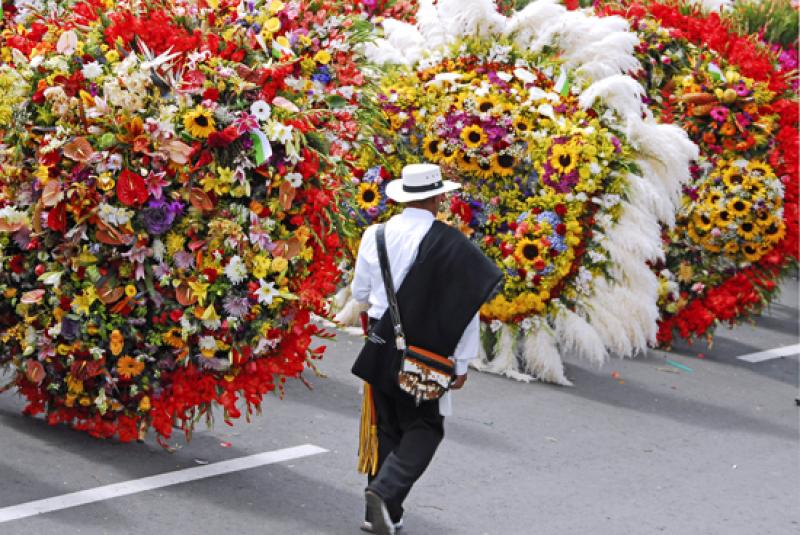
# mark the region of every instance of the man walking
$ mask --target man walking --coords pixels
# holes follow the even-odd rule
[[[468,361],[477,356],[479,347],[479,307],[492,296],[502,279],[502,271],[459,231],[435,220],[446,193],[461,187],[457,183],[443,180],[439,166],[428,164],[414,164],[403,168],[402,178],[388,184],[386,191],[390,198],[405,205],[404,211],[390,219],[384,226],[386,249],[404,333],[407,343],[455,359],[455,378],[450,389],[461,389],[467,380]],[[417,402],[397,385],[397,377],[401,362],[381,271],[374,224],[364,232],[356,263],[352,291],[355,300],[369,305],[369,336],[353,367],[353,373],[367,382],[366,396],[371,396],[377,423],[377,455],[365,494],[368,515],[361,529],[381,534],[394,534],[402,525],[403,503],[413,485],[426,469],[444,435],[443,420],[450,412],[450,394],[438,400]]]

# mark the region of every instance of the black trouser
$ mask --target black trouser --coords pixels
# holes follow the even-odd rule
[[[368,489],[379,495],[385,502],[393,521],[397,522],[403,515],[403,503],[413,485],[425,471],[444,435],[443,418],[439,413],[438,401],[423,402],[417,407],[410,396],[393,397],[373,387],[373,399],[377,417],[379,448],[378,469],[374,477],[369,477]]]

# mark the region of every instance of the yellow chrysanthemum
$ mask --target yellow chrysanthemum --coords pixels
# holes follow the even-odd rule
[[[486,143],[488,139],[488,137],[482,128],[477,125],[472,125],[462,129],[460,136],[461,138],[468,148],[477,148]]]
[[[193,137],[200,138],[206,138],[215,131],[215,121],[212,112],[200,104],[183,116],[183,121],[184,127]]]
[[[374,183],[362,182],[359,186],[358,194],[356,200],[360,209],[365,210],[379,206],[381,198],[378,185]]]
[[[550,164],[557,173],[564,174],[568,174],[574,170],[578,163],[578,147],[573,143],[567,143],[565,144],[554,144],[551,149]]]

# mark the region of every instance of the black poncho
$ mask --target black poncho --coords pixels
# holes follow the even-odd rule
[[[483,303],[491,297],[502,280],[502,271],[459,231],[436,220],[420,244],[417,256],[397,292],[397,297],[407,344],[417,346],[442,355],[451,356],[466,328]],[[373,329],[373,333],[386,342],[382,344],[367,340],[352,369],[353,373],[386,393],[407,396],[396,384],[400,361],[400,355],[396,348],[390,314],[388,309]]]

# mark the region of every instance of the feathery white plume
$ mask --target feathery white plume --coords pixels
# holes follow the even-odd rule
[[[541,326],[536,330],[526,334],[523,346],[523,355],[526,361],[526,367],[528,371],[541,380],[566,386],[572,386],[571,382],[565,376],[563,363],[554,337],[547,328]]]
[[[561,355],[572,353],[598,366],[605,362],[608,355],[603,342],[593,327],[582,317],[576,313],[565,308],[561,308],[555,320],[555,331]]]

